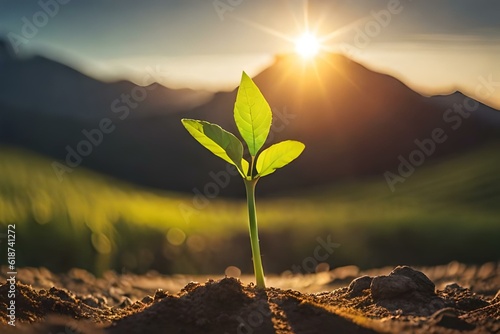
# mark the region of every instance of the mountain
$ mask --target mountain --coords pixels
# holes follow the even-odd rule
[[[328,183],[341,179],[377,174],[384,180],[383,174],[387,171],[396,173],[400,163],[399,155],[408,160],[411,153],[419,148],[415,142],[427,142],[435,129],[442,129],[447,140],[437,144],[434,152],[424,159],[429,160],[474,147],[495,137],[498,129],[492,123],[500,121],[500,113],[459,93],[441,97],[423,97],[393,77],[372,71],[342,55],[328,54],[311,63],[306,63],[293,55],[278,57],[273,65],[254,78],[276,113],[274,140],[297,139],[306,143],[306,149],[300,159],[288,166],[286,172],[275,173],[269,181],[263,182],[260,188],[265,191]],[[212,101],[186,113],[189,117],[206,119],[220,124],[231,131],[237,131],[229,114],[236,95],[234,91],[216,95]],[[470,103],[476,107],[471,117],[462,116],[455,111],[455,106]]]
[[[192,108],[197,105],[205,102],[211,97],[211,93],[186,89],[170,89],[154,83],[146,87],[139,86],[129,81],[106,83],[87,76],[68,66],[41,56],[36,56],[23,59],[15,57],[7,42],[0,40],[0,104],[6,107],[36,111],[40,113],[58,116],[84,119],[101,118],[124,106],[135,106],[130,117],[143,117],[154,113],[177,112]],[[152,71],[149,75],[150,80],[163,74]]]
[[[493,125],[499,118],[500,113],[459,93],[446,97],[424,97],[414,92],[397,79],[371,70],[341,55],[327,53],[313,62],[305,63],[294,55],[277,56],[275,63],[254,78],[273,109],[274,119],[269,142],[287,139],[302,140],[306,145],[306,151],[296,162],[277,172],[258,187],[261,193],[283,192],[339,181],[344,179],[379,174],[382,183],[387,170],[396,175],[402,159],[430,160],[476,147],[482,143],[497,139],[498,128]],[[198,193],[197,197],[242,194],[242,183],[235,177],[225,178],[225,164],[195,142],[179,123],[182,117],[208,120],[219,124],[230,131],[236,131],[232,113],[237,90],[216,93],[210,100],[197,106],[178,108],[178,102],[193,92],[157,88],[134,108],[124,102],[114,109],[109,105],[123,93],[142,88],[128,82],[108,84],[89,78],[66,66],[41,57],[13,61],[0,67],[0,141],[25,147],[60,160],[58,172],[63,177],[83,165],[114,176],[152,187]],[[463,105],[475,107],[472,117],[464,113]],[[428,143],[440,128],[439,143]],[[420,155],[415,152],[426,149],[429,154]],[[456,104],[462,105],[462,116],[457,110]]]

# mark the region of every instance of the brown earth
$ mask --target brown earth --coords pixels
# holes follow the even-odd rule
[[[500,263],[489,263],[479,266],[467,266],[454,262],[443,266],[414,269],[405,266],[364,271],[352,266],[316,274],[271,276],[267,280],[268,288],[259,291],[250,282],[252,277],[212,279],[206,277],[164,276],[153,272],[143,275],[107,273],[100,279],[81,269],[74,269],[66,274],[56,275],[43,268],[25,268],[17,270],[15,327],[8,325],[9,284],[6,274],[0,274],[0,333],[36,333],[59,334],[94,333],[98,334],[145,333],[228,333],[311,333],[500,333]],[[202,284],[191,282],[195,280],[206,281]]]

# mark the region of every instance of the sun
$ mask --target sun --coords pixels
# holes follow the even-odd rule
[[[312,58],[318,54],[320,47],[320,43],[316,36],[308,32],[306,32],[297,38],[295,42],[295,51],[304,58],[308,59]]]

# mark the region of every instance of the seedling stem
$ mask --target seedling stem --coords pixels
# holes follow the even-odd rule
[[[258,233],[258,226],[256,213],[255,196],[255,188],[258,181],[258,178],[250,180],[245,180],[245,184],[249,219],[249,227],[251,246],[254,269],[256,280],[256,284],[258,288],[265,288],[264,272],[261,257]]]

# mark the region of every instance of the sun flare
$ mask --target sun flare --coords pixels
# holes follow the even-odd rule
[[[310,33],[304,33],[296,39],[295,44],[295,51],[304,58],[309,59],[315,57],[319,51],[320,47],[319,39],[318,41],[317,37]]]

